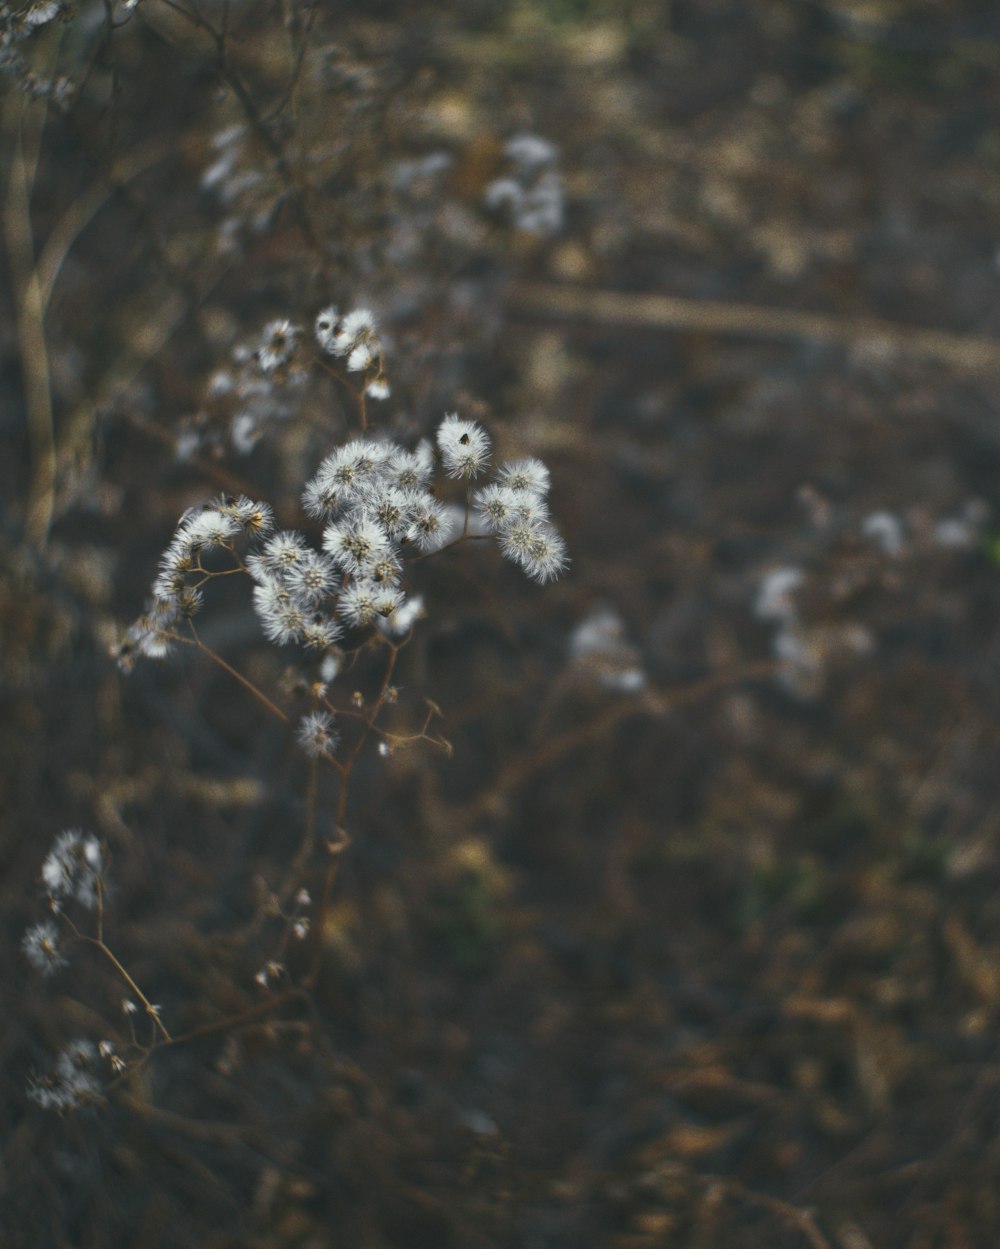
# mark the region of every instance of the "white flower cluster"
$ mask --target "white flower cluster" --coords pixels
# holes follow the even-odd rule
[[[549,472],[542,462],[531,457],[500,465],[493,481],[473,494],[473,484],[489,466],[492,443],[478,423],[449,413],[436,431],[437,452],[427,439],[411,451],[390,439],[361,436],[346,442],[326,457],[303,489],[302,502],[306,514],[323,525],[320,541],[314,545],[298,530],[276,529],[271,505],[242,496],[221,498],[185,514],[162,558],[147,611],[130,627],[117,653],[120,666],[129,671],[138,657],[162,659],[203,605],[202,586],[215,576],[244,571],[253,580],[253,606],[265,637],[278,645],[300,645],[329,661],[344,630],[375,627],[388,637],[404,638],[424,613],[423,597],[407,598],[402,584],[405,564],[453,543],[494,535],[503,554],[541,584],[554,579],[568,567],[565,544],[548,517]],[[347,373],[360,372],[368,395],[384,385],[383,350],[374,316],[363,308],[342,316],[331,306],[319,314],[313,331],[322,352],[344,361]],[[267,326],[253,359],[260,375],[288,368],[299,350],[301,333],[290,321],[276,321]],[[331,714],[317,709],[300,720],[297,739],[312,757],[332,756],[338,742]],[[447,476],[467,484],[466,507],[442,504],[433,492],[433,476],[439,464]]]
[[[333,356],[345,359],[348,372],[365,374],[364,389],[367,396],[379,400],[388,399],[391,392],[383,366],[383,347],[374,315],[369,309],[360,308],[341,316],[335,306],[329,306],[318,314],[314,327],[316,340],[322,351]]]
[[[636,694],[646,686],[648,676],[641,664],[636,650],[627,639],[625,625],[617,610],[609,604],[602,604],[595,607],[574,629],[570,637],[570,657],[579,670],[586,673],[607,689],[621,694]]]
[[[240,455],[248,455],[270,428],[289,420],[295,410],[294,399],[309,377],[309,352],[304,349],[309,338],[301,326],[287,318],[275,318],[265,324],[256,340],[240,344],[234,351],[229,366],[216,370],[209,378],[199,414],[178,439],[177,454],[182,461],[202,449],[207,442],[217,447],[227,440]],[[362,374],[360,388],[368,399],[385,400],[392,395],[384,364],[384,347],[373,312],[361,307],[342,316],[331,305],[317,315],[313,329],[315,341],[323,354],[341,359],[347,374]]]
[[[871,634],[864,626],[852,622],[807,624],[802,618],[796,596],[803,589],[804,577],[801,569],[788,566],[771,569],[763,578],[758,588],[754,608],[756,617],[777,626],[772,641],[772,652],[777,663],[776,675],[780,683],[801,698],[817,697],[823,688],[829,662],[834,659],[857,656],[869,652],[874,644]]]
[[[215,197],[226,214],[219,226],[217,238],[220,253],[227,255],[237,252],[247,240],[266,231],[272,222],[280,199],[279,188],[274,178],[262,172],[256,160],[251,139],[245,127],[236,123],[212,135],[211,144],[213,158],[201,176],[201,186],[204,191]]]
[[[28,1088],[28,1096],[44,1109],[65,1113],[100,1100],[102,1096],[101,1086],[95,1072],[100,1056],[98,1048],[90,1040],[78,1039],[69,1043],[59,1054],[51,1072],[47,1076],[33,1081]]]
[[[227,439],[239,455],[249,454],[271,426],[288,420],[293,412],[292,397],[308,376],[300,350],[303,339],[302,329],[284,318],[268,321],[255,342],[241,344],[234,350],[230,366],[215,371],[209,378],[199,417],[178,439],[177,454],[182,461],[196,452],[213,436],[217,442]]]
[[[102,849],[97,837],[72,828],[59,834],[42,867],[42,880],[53,911],[58,912],[67,900],[74,900],[87,909],[93,909],[97,906],[99,890],[103,880],[105,867]]]
[[[534,457],[501,464],[495,482],[478,491],[474,497],[477,512],[486,530],[497,536],[502,554],[517,564],[534,580],[545,583],[561,575],[568,565],[565,543],[549,519],[548,499],[549,473],[544,464]]]
[[[253,546],[243,565],[255,583],[252,602],[266,637],[279,645],[298,644],[322,653],[336,642],[344,628],[380,624],[395,634],[405,633],[423,605],[409,606],[400,584],[407,552],[431,552],[456,535],[456,517],[429,490],[435,465],[432,447],[425,440],[412,452],[389,440],[355,439],[326,457],[302,493],[307,514],[325,523],[321,552],[313,549],[302,534],[289,530],[275,531],[271,506],[245,497],[219,499],[184,516],[161,561],[149,609],[129,630],[117,656],[122,667],[129,671],[136,657],[164,658],[177,628],[203,606],[200,584],[212,574],[202,562],[204,552],[219,548],[234,554],[236,538],[248,538]],[[495,481],[475,493],[475,507],[483,529],[497,536],[502,553],[541,584],[556,577],[567,567],[565,544],[550,521],[547,498],[550,473],[538,459],[530,458],[501,465]],[[449,476],[469,481],[482,473],[489,460],[490,440],[479,425],[450,414],[436,432],[442,465]]]
[[[191,509],[182,517],[174,536],[161,559],[159,573],[153,585],[153,597],[144,614],[130,626],[116,655],[123,671],[130,671],[137,657],[162,659],[170,652],[172,638],[180,624],[196,614],[204,601],[198,584],[208,575],[202,563],[203,554],[213,549],[234,550],[235,539],[241,536],[251,540],[263,538],[274,529],[273,512],[269,504],[240,496],[221,498],[201,509]]]
[[[516,229],[539,235],[554,234],[562,228],[565,209],[563,182],[557,166],[558,150],[553,144],[537,136],[526,134],[511,139],[505,146],[505,154],[511,168],[510,173],[490,183],[485,190],[485,202],[488,209],[507,211]]]

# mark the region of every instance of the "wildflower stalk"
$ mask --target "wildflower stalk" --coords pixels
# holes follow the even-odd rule
[[[160,1017],[159,1008],[152,1004],[135,981],[109,947],[101,939],[82,936],[83,941],[97,949],[106,957],[141,1003],[146,1013],[153,1021],[165,1041],[170,1042],[172,1037]]]
[[[252,682],[240,673],[212,649],[202,642],[198,636],[192,622],[191,627],[192,637],[191,642],[214,663],[225,671],[236,680],[274,715],[285,724],[289,723],[289,716],[278,707]],[[188,639],[177,638],[177,640],[188,641]]]
[[[103,887],[98,883],[97,935],[90,936],[80,931],[77,925],[64,913],[60,912],[64,921],[76,940],[99,951],[111,964],[142,1005],[146,1013],[153,1021],[165,1040],[169,1042],[172,1037],[160,1017],[159,1009],[151,1002],[131,975],[103,939]]]

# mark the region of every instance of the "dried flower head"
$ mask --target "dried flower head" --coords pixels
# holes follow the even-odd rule
[[[457,414],[448,414],[437,430],[437,440],[445,470],[449,476],[457,478],[472,478],[482,472],[489,460],[490,439],[477,423],[459,418]]]
[[[311,758],[328,757],[333,755],[338,739],[333,729],[334,717],[329,713],[322,711],[314,711],[302,717],[297,732],[297,737],[300,745]]]
[[[58,911],[66,900],[72,899],[88,909],[94,909],[97,905],[99,890],[103,884],[104,862],[100,842],[92,835],[75,829],[60,832],[42,867],[42,879],[53,909]]]
[[[99,1061],[99,1049],[89,1040],[79,1039],[69,1043],[59,1054],[51,1072],[43,1077],[32,1080],[28,1087],[28,1096],[44,1109],[67,1113],[100,1100],[102,1096],[101,1087],[94,1071]]]
[[[44,976],[52,975],[60,968],[68,964],[60,949],[60,932],[55,923],[49,920],[33,925],[26,931],[22,940],[22,949],[31,965]]]

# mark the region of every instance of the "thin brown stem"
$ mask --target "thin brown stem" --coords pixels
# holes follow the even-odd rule
[[[141,1003],[143,1007],[161,1033],[165,1041],[170,1042],[172,1038],[159,1016],[159,1009],[151,1003],[133,978],[105,942],[98,937],[89,937],[79,933],[79,939],[99,950],[110,962]]]
[[[199,638],[192,623],[191,628],[193,644],[214,662],[236,680],[276,717],[286,724],[290,723],[289,716],[272,702],[264,693],[247,678],[240,673]]]

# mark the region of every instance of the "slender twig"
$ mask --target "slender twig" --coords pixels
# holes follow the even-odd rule
[[[47,342],[44,324],[45,299],[35,259],[30,201],[38,163],[46,106],[28,109],[28,95],[13,92],[5,118],[7,128],[17,133],[9,169],[7,192],[3,218],[4,232],[12,279],[32,457],[32,479],[25,526],[29,539],[40,549],[46,544],[54,513],[57,472],[56,440]]]
[[[658,294],[627,293],[545,284],[515,284],[510,295],[511,306],[522,314],[574,319],[594,323],[653,330],[712,333],[778,340],[797,339],[828,343],[866,351],[885,350],[893,354],[938,360],[967,370],[995,373],[1000,365],[1000,342],[994,339],[966,336],[867,317],[854,318],[787,308],[771,308]]]
[[[202,642],[191,623],[192,638],[191,642],[215,663],[235,679],[271,712],[275,716],[287,725],[290,721],[289,716],[272,702],[263,692],[247,678],[241,674],[211,648]],[[170,635],[181,641],[189,640],[175,635]]]
[[[152,1004],[136,982],[112,951],[100,937],[92,937],[80,932],[74,924],[73,928],[78,940],[100,951],[105,958],[111,963],[118,973],[142,1004],[146,1012],[160,1031],[165,1041],[170,1042],[171,1036],[160,1017],[159,1008]]]

